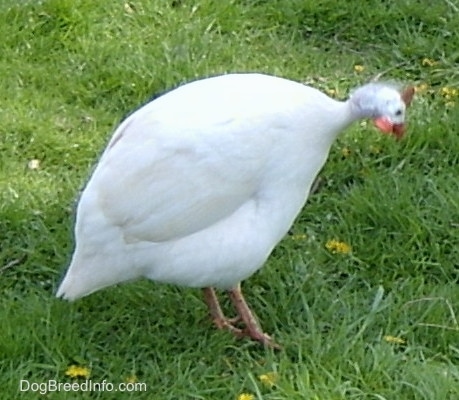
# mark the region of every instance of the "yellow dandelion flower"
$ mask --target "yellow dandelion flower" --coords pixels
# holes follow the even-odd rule
[[[268,372],[268,373],[260,375],[259,378],[260,381],[265,385],[272,388],[275,385],[279,378],[277,373],[275,372]]]
[[[440,93],[445,99],[450,100],[458,96],[459,92],[458,89],[449,87],[442,87],[440,91]]]
[[[430,67],[436,65],[437,63],[438,62],[434,60],[429,58],[423,58],[422,63],[421,61],[422,66],[426,66]]]
[[[343,242],[333,239],[334,240],[329,240],[325,245],[326,249],[333,253],[343,254],[347,254],[351,252],[352,249],[350,245],[344,242]]]
[[[130,375],[125,378],[125,382],[128,383],[134,383],[138,382],[138,380],[137,376],[133,374],[134,375]]]
[[[358,73],[360,73],[364,71],[365,67],[362,65],[354,65],[354,71]]]
[[[415,87],[415,88],[416,93],[423,94],[421,93],[426,93],[429,87],[429,85],[425,83],[423,83]]]
[[[74,365],[72,365],[66,369],[65,375],[70,377],[71,378],[81,378],[88,379],[90,375],[90,369],[86,367],[82,366]]]
[[[406,344],[406,340],[399,337],[391,336],[392,335],[387,335],[383,337],[384,340],[389,343],[403,345],[401,344]]]
[[[252,394],[248,393],[242,393],[238,396],[237,400],[254,400],[255,398],[256,397]]]
[[[307,236],[306,234],[295,234],[291,236],[291,239],[295,241],[299,241],[304,240],[308,237]]]
[[[351,154],[351,150],[347,147],[343,147],[341,150],[342,155],[346,158],[350,156]]]

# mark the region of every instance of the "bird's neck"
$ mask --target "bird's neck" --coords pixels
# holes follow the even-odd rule
[[[367,84],[357,89],[351,96],[347,101],[352,115],[355,120],[366,118],[372,118],[376,116],[378,107],[377,100],[375,85],[371,84]]]
[[[362,118],[364,118],[358,109],[355,108],[353,102],[348,100],[346,101],[337,101],[333,111],[334,112],[330,114],[330,118],[334,120],[336,130],[338,134],[349,126],[354,122]]]

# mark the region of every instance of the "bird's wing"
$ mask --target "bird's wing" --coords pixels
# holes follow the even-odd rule
[[[107,219],[122,230],[126,241],[145,241],[158,242],[176,239],[201,230],[229,216],[244,203],[250,200],[257,190],[266,159],[266,140],[259,143],[249,143],[254,138],[245,137],[247,132],[253,133],[253,126],[243,126],[240,121],[230,119],[203,123],[190,120],[181,122],[177,119],[164,122],[164,118],[156,119],[134,114],[116,131],[86,189],[96,195],[99,206]]]

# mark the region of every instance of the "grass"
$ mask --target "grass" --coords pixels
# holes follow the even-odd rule
[[[4,398],[43,399],[39,391],[19,391],[19,380],[75,382],[64,373],[71,364],[90,367],[90,380],[117,384],[134,375],[149,388],[144,392],[50,392],[47,399],[97,398],[194,399],[236,399],[243,393],[265,400],[296,399],[413,399],[452,400],[459,397],[459,272],[458,265],[459,189],[458,172],[459,136],[458,87],[459,4],[454,0],[428,4],[414,0],[357,2],[280,0],[187,1],[175,0],[96,2],[85,0],[2,1],[0,5],[0,244],[1,302],[0,311],[0,385]],[[186,81],[231,71],[261,71],[308,83],[344,99],[350,89],[376,76],[416,84],[420,89],[409,114],[409,135],[398,143],[358,123],[339,138],[321,175],[323,183],[263,269],[244,284],[246,294],[265,327],[285,348],[277,353],[212,329],[199,291],[142,281],[105,290],[69,305],[52,297],[72,250],[72,229],[75,199],[115,126],[127,114],[153,96]],[[353,246],[350,254],[333,254],[324,247],[332,238]],[[273,387],[262,382],[258,376],[275,371],[277,378]],[[38,168],[31,168],[30,160],[39,160]],[[399,344],[387,335],[404,340]]]

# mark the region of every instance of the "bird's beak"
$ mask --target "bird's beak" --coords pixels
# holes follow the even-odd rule
[[[403,136],[405,132],[405,126],[403,123],[397,124],[392,123],[392,122],[389,118],[385,117],[379,117],[374,119],[374,122],[375,126],[383,132],[389,134],[393,134],[397,139],[401,139]]]

